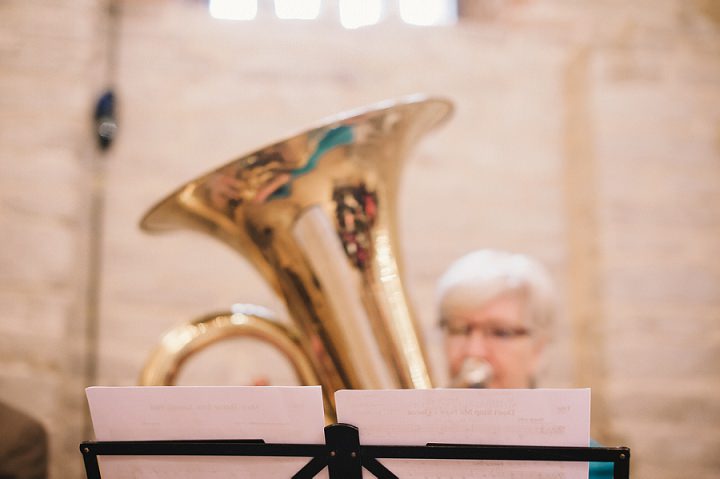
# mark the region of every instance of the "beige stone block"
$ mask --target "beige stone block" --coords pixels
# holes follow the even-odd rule
[[[38,151],[31,162],[19,162],[16,155],[23,155],[24,151],[14,151],[15,155],[9,153],[0,158],[0,166],[4,180],[3,207],[13,213],[27,216],[33,219],[48,218],[60,225],[76,225],[78,221],[80,203],[84,200],[81,195],[82,176],[80,175],[72,152],[62,149],[48,149],[44,151]],[[21,218],[12,221],[23,221]]]
[[[0,296],[0,309],[2,316],[0,327],[5,335],[13,335],[50,340],[64,341],[66,332],[65,324],[69,317],[71,302],[69,298],[46,292],[44,295],[13,291],[1,291]]]
[[[28,217],[9,212],[1,218],[5,246],[0,253],[0,282],[17,285],[24,284],[29,286],[41,284],[52,287],[66,285],[74,262],[75,233],[68,225],[54,223],[50,221]]]

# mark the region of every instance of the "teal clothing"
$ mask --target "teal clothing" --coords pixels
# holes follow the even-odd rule
[[[589,462],[589,479],[612,479],[613,477],[614,468],[613,463],[609,462]],[[591,439],[590,443],[590,447],[602,447],[602,445],[595,441]]]

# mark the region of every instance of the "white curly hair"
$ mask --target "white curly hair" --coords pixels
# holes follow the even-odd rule
[[[451,264],[438,282],[436,290],[436,301],[439,315],[442,319],[445,308],[460,301],[471,301],[475,304],[480,305],[504,294],[512,293],[521,295],[526,301],[533,329],[541,335],[547,335],[555,317],[556,304],[553,282],[544,266],[537,261],[525,255],[490,249],[483,249],[466,254]]]

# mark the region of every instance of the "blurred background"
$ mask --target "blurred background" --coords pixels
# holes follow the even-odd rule
[[[457,105],[453,119],[424,140],[407,161],[400,192],[400,228],[407,288],[421,319],[438,385],[446,381],[441,335],[435,324],[434,283],[449,262],[472,249],[489,247],[533,254],[548,266],[560,288],[561,312],[540,386],[592,388],[593,436],[604,444],[632,447],[632,478],[717,477],[720,473],[720,202],[720,2],[716,0],[442,0],[323,0],[206,2],[198,0],[4,0],[0,8],[0,399],[40,419],[50,433],[52,479],[85,477],[77,444],[92,437],[83,389],[89,385],[134,385],[146,358],[166,329],[240,301],[265,305],[287,320],[281,301],[242,258],[213,238],[182,232],[153,237],[140,232],[136,224],[151,205],[184,182],[239,155],[309,127],[330,114],[419,91],[448,98]],[[263,376],[275,384],[293,383],[292,371],[271,349],[238,339],[203,353],[182,372],[180,384],[248,384]],[[109,88],[115,94],[117,130],[109,148],[99,146],[94,112],[98,101]]]

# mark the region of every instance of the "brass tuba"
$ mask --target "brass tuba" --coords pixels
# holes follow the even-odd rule
[[[443,99],[414,96],[341,114],[310,130],[243,156],[188,183],[154,206],[143,219],[140,226],[149,233],[184,228],[208,233],[238,250],[283,298],[295,325],[289,328],[272,319],[272,315],[260,307],[246,306],[232,312],[211,315],[168,331],[143,368],[141,385],[172,385],[181,364],[194,353],[226,337],[251,336],[274,344],[290,361],[303,384],[321,384],[328,418],[334,419],[334,391],[341,389],[431,388],[431,377],[419,330],[402,286],[396,234],[396,197],[403,160],[422,136],[449,117],[453,104]]]

